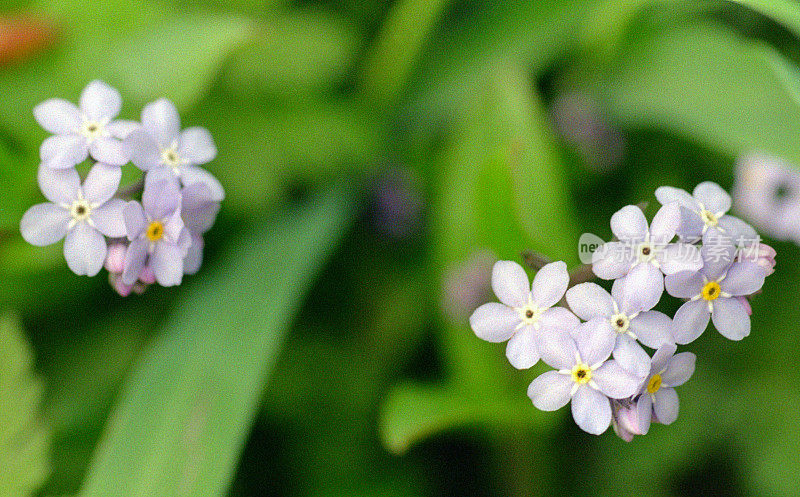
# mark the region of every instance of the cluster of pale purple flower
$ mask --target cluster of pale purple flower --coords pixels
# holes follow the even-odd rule
[[[168,286],[179,285],[184,275],[197,273],[202,261],[203,235],[213,225],[225,192],[216,178],[199,166],[216,158],[217,149],[207,128],[193,127],[181,131],[180,115],[173,103],[163,98],[144,106],[140,122],[115,119],[121,110],[122,100],[119,91],[96,79],[87,85],[80,96],[79,106],[57,97],[35,106],[33,113],[36,120],[51,135],[41,145],[38,184],[48,202],[35,205],[23,215],[20,226],[23,238],[35,246],[46,246],[64,239],[64,255],[69,268],[78,275],[96,276],[104,265],[108,271],[110,283],[120,295],[126,296],[132,292],[140,293],[152,283]],[[131,162],[144,172],[144,178],[137,184],[121,189],[122,167]],[[76,167],[91,157],[91,167],[82,183]],[[129,198],[141,190],[141,202]]]
[[[611,229],[617,240],[602,245],[593,253],[592,272],[601,279],[614,280],[610,293],[594,282],[583,282],[569,288],[570,277],[565,262],[546,263],[536,274],[531,285],[523,266],[511,261],[497,261],[492,270],[491,285],[500,303],[487,303],[477,308],[469,319],[476,336],[491,342],[507,341],[506,356],[515,369],[528,369],[540,360],[555,369],[534,379],[527,391],[535,407],[545,411],[557,410],[571,401],[572,416],[580,428],[592,434],[601,434],[612,424],[617,434],[626,441],[647,433],[652,422],[669,424],[677,419],[679,403],[675,390],[693,375],[696,356],[690,352],[677,353],[677,344],[686,345],[698,338],[712,320],[716,329],[727,339],[740,340],[750,333],[750,308],[747,298],[760,290],[767,275],[774,271],[775,254],[744,221],[727,214],[732,198],[717,184],[706,182],[697,186],[692,194],[673,187],[661,187],[655,192],[661,206],[650,224],[639,206],[628,205],[611,216]],[[686,301],[672,318],[654,309],[665,289],[668,294]],[[564,297],[569,308],[556,306]],[[652,357],[641,346],[656,349]]]

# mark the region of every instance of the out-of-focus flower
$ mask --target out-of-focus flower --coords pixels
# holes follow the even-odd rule
[[[797,221],[800,216],[800,171],[780,159],[753,152],[738,159],[733,195],[735,209],[762,231],[771,237],[780,240],[793,240],[800,243],[800,225]]]
[[[654,307],[659,301],[664,289],[663,274],[673,274],[680,271],[697,270],[701,267],[701,259],[698,249],[694,246],[682,243],[670,243],[675,236],[681,220],[680,206],[676,203],[670,203],[665,205],[657,212],[649,226],[642,210],[638,206],[629,205],[618,211],[611,218],[611,229],[619,241],[613,241],[605,244],[596,250],[593,255],[592,269],[597,276],[604,279],[617,279],[625,277],[635,276],[640,286],[642,304],[648,308]]]
[[[181,195],[176,184],[171,181],[165,180],[145,186],[141,204],[135,201],[128,202],[123,210],[128,239],[131,241],[126,254],[122,280],[127,285],[131,285],[140,278],[146,265],[151,265],[156,281],[162,286],[171,286],[180,284],[184,273],[184,261],[191,243],[189,232],[185,227],[181,215]]]
[[[512,261],[499,261],[493,266],[492,279],[492,288],[501,303],[487,303],[477,308],[470,318],[471,327],[478,337],[491,342],[502,342],[508,340],[506,355],[513,366],[519,369],[529,368],[539,361],[536,338],[543,330],[550,329],[569,331],[579,324],[579,320],[573,313],[562,307],[554,307],[563,297],[569,282],[569,276],[565,263],[560,261],[547,264],[538,271],[531,286],[524,269],[518,264]]]
[[[125,236],[122,212],[125,203],[118,199],[112,199],[121,179],[121,172],[119,167],[98,163],[90,171],[82,186],[78,174],[74,168],[59,170],[41,166],[38,173],[38,183],[45,197],[52,202],[34,205],[23,216],[20,227],[23,238],[35,246],[46,246],[65,238],[64,255],[70,269],[78,275],[94,276],[100,271],[106,259],[107,245],[104,235],[114,238]]]
[[[162,98],[145,106],[141,115],[141,128],[130,133],[125,140],[130,149],[132,163],[147,173],[147,182],[156,182],[167,179],[177,183],[178,178],[183,186],[188,186],[200,182],[209,188],[215,201],[224,200],[225,193],[221,184],[213,175],[198,166],[212,161],[216,156],[217,150],[212,137],[207,128],[193,127],[180,131],[181,121],[177,109],[171,101]]]
[[[446,315],[455,323],[462,323],[482,304],[491,298],[491,282],[492,268],[497,259],[494,253],[489,250],[480,250],[475,252],[466,260],[447,271],[443,279],[442,300],[441,304]]]
[[[196,183],[185,188],[181,191],[182,199],[181,217],[191,236],[191,245],[184,261],[184,274],[194,274],[201,268],[204,243],[202,235],[210,229],[214,223],[220,208],[220,203],[213,200],[213,194],[205,183]]]
[[[601,320],[594,320],[580,325],[574,333],[547,331],[539,340],[539,352],[544,362],[555,369],[539,376],[529,385],[528,394],[535,406],[544,411],[557,410],[571,401],[573,418],[580,428],[589,433],[598,435],[604,432],[611,423],[612,413],[609,399],[620,399],[629,397],[637,391],[642,379],[627,371],[614,360],[607,360],[614,346],[614,339],[603,333],[596,333],[596,328],[601,324]]]
[[[424,202],[422,181],[416,171],[407,167],[391,167],[377,175],[371,183],[373,206],[372,210],[374,221],[378,228],[393,238],[398,239],[407,238],[420,228]]]
[[[60,98],[49,99],[36,106],[33,111],[35,119],[44,129],[53,134],[42,143],[40,150],[42,165],[50,168],[61,169],[71,168],[85,160],[89,154],[96,160],[110,165],[121,166],[130,161],[130,153],[126,145],[120,141],[131,128],[132,124],[128,121],[112,121],[120,112],[122,101],[119,91],[98,80],[94,80],[87,85],[80,96],[79,106]]]
[[[557,96],[552,103],[551,112],[557,128],[567,141],[575,146],[585,163],[592,168],[603,171],[607,171],[616,167],[622,159],[625,147],[625,137],[605,118],[597,101],[588,94],[580,91],[571,91]]]

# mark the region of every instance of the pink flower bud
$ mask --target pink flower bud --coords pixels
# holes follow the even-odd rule
[[[109,283],[119,295],[123,297],[127,297],[132,292],[133,285],[125,285],[122,281],[121,273],[109,272]]]
[[[108,246],[107,254],[104,266],[109,273],[122,273],[124,268],[124,261],[127,250],[127,245],[122,243],[114,243]]]
[[[155,275],[152,266],[149,264],[144,267],[138,279],[141,282],[147,285],[155,283],[156,281]]]

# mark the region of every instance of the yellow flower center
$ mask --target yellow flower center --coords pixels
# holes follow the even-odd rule
[[[580,363],[575,365],[572,369],[571,374],[573,381],[579,384],[586,384],[591,380],[592,376],[592,372],[590,368],[584,364]]]
[[[709,281],[705,285],[701,291],[701,295],[704,300],[708,301],[712,301],[718,298],[721,292],[721,288],[719,284],[715,281]]]
[[[158,221],[154,221],[150,223],[147,229],[146,234],[148,238],[151,242],[155,242],[159,240],[163,237],[164,232],[164,228],[162,223]]]
[[[660,388],[662,384],[662,378],[658,373],[652,376],[647,385],[647,392],[651,394],[655,394]]]
[[[716,216],[710,211],[703,209],[700,214],[702,219],[705,224],[711,227],[716,227],[718,224],[718,220]]]

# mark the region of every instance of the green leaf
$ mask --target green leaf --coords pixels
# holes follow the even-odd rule
[[[446,158],[438,189],[441,193],[435,211],[438,215],[434,222],[437,252],[433,265],[447,288],[442,269],[457,268],[478,251],[489,249],[502,259],[519,260],[521,251],[531,248],[569,263],[576,261],[577,228],[571,215],[573,209],[567,197],[564,167],[543,106],[531,89],[531,84],[519,71],[503,66],[488,75],[476,106],[475,114],[466,120],[462,133],[455,137],[452,151]],[[441,338],[447,375],[443,383],[431,385],[405,384],[393,389],[383,407],[381,435],[389,449],[400,453],[413,444],[440,431],[467,424],[505,428],[542,427],[556,420],[532,409],[525,392],[525,376],[517,375],[504,356],[502,345],[486,343],[475,337],[464,318],[463,322],[445,324]]]
[[[729,0],[727,1],[745,6],[766,16],[781,24],[788,29],[792,31],[795,35],[800,37],[800,4],[793,0]]]
[[[438,20],[449,5],[451,0],[400,0],[394,3],[384,24],[371,50],[364,69],[364,89],[369,96],[380,101],[393,101],[406,84],[418,58],[421,49]]]
[[[311,281],[354,215],[350,190],[337,188],[307,207],[263,227],[237,244],[204,283],[189,290],[165,325],[163,334],[143,357],[124,387],[118,406],[111,418],[80,495],[86,497],[118,495],[122,487],[130,497],[187,495],[223,496],[232,478],[240,451],[250,429],[264,384],[273,365],[286,330]]]
[[[135,102],[141,104],[163,96],[170,98],[180,110],[189,108],[208,91],[222,65],[233,52],[252,36],[254,24],[245,18],[210,14],[194,14],[168,19],[158,25],[148,27],[120,42],[110,54],[109,79],[117,84],[120,91]]]
[[[260,23],[251,43],[233,56],[225,70],[222,79],[228,90],[246,93],[256,90],[289,98],[332,87],[334,83],[341,81],[355,58],[358,41],[354,32],[342,19],[322,12],[293,11]]]
[[[34,360],[32,351],[23,334],[19,322],[8,314],[0,316],[0,495],[7,497],[25,497],[33,495],[34,491],[42,485],[50,472],[50,433],[39,421],[39,409],[44,389],[42,382],[32,373]]]
[[[669,31],[655,33],[630,49],[617,68],[599,85],[612,115],[626,126],[662,127],[724,153],[736,155],[754,150],[760,150],[800,164],[800,142],[796,138],[796,130],[800,128],[800,107],[759,46],[723,28],[702,25],[675,28]]]

